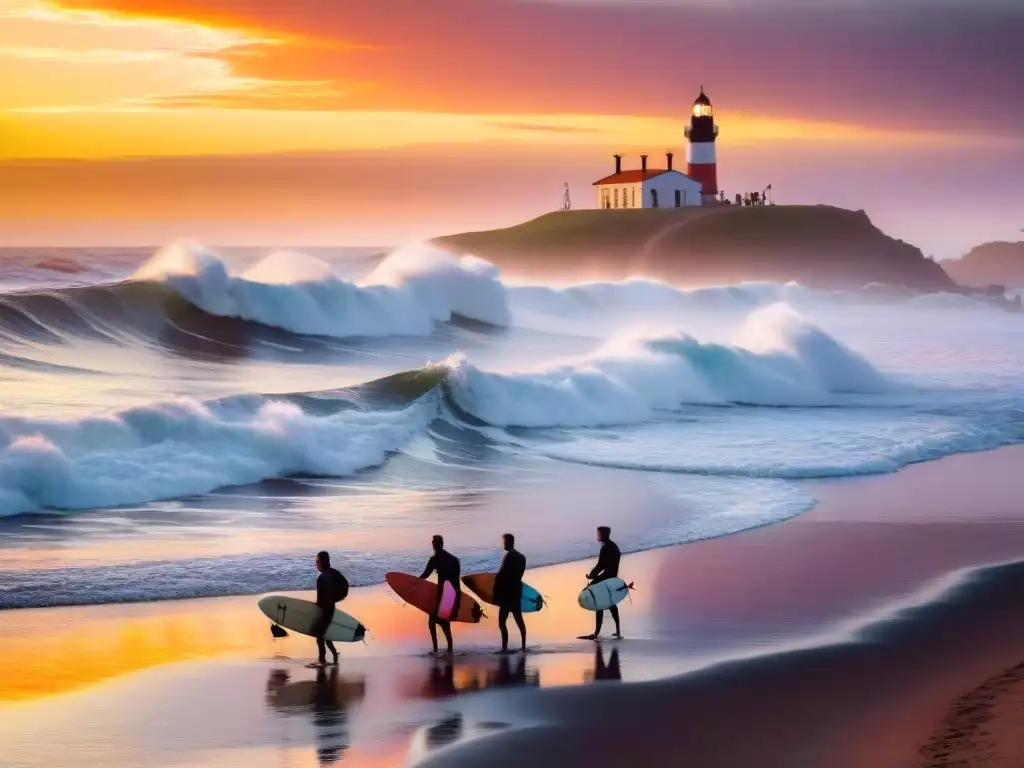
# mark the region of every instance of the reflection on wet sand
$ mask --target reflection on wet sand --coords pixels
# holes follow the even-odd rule
[[[317,744],[317,757],[320,766],[328,766],[337,763],[352,743],[348,727],[349,708],[363,700],[366,690],[364,677],[351,675],[340,676],[337,667],[317,669],[315,680],[289,681],[290,674],[287,670],[275,669],[270,672],[267,683],[266,702],[271,709],[286,715],[308,715],[314,725]]]
[[[496,663],[482,663],[480,659],[461,660],[450,657],[432,657],[426,679],[414,679],[411,685],[403,685],[403,693],[410,698],[439,699],[452,697],[497,686],[540,686],[540,674],[538,669],[527,666],[527,656],[516,653],[514,662],[511,655],[500,655]]]
[[[525,654],[515,654],[514,669],[511,654],[504,654],[500,656],[497,668],[488,675],[488,686],[515,686],[519,685],[535,687],[540,687],[540,671],[535,668],[527,669],[527,658]]]
[[[608,663],[605,663],[604,650],[601,644],[595,644],[595,655],[594,670],[585,672],[584,679],[585,682],[590,682],[606,680],[610,680],[621,681],[622,678],[619,659],[619,649],[616,647],[611,650]]]

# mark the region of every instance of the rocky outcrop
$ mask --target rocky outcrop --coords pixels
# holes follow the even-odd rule
[[[982,287],[992,285],[1001,285],[1010,288],[1024,288],[1024,242],[988,242],[974,248],[960,259],[943,262],[943,267],[954,280],[962,285]]]

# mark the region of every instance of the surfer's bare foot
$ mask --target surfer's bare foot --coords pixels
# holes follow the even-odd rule
[[[596,640],[598,639],[598,635],[594,634],[588,634],[590,635],[579,636],[578,640],[579,639],[590,640]]]
[[[623,635],[619,632],[615,632],[612,637],[616,639],[622,639]]]
[[[318,662],[313,662],[306,665],[307,668],[316,669],[323,668],[327,666],[326,661],[316,661]]]

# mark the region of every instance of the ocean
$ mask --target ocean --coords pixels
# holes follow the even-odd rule
[[[649,279],[558,285],[510,281],[488,262],[417,245],[381,255],[378,249],[210,249],[183,240],[159,249],[0,249],[0,607],[109,603],[312,588],[314,553],[326,548],[354,585],[379,583],[387,570],[420,571],[430,553],[430,536],[440,532],[467,572],[498,565],[501,533],[513,531],[531,566],[596,556],[595,527],[608,524],[624,552],[725,535],[790,519],[815,505],[811,479],[894,472],[907,464],[1024,441],[1024,317],[955,294],[894,298],[814,290],[795,284],[754,283],[687,290]]]

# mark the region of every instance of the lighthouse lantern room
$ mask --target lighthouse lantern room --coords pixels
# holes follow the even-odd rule
[[[687,175],[701,183],[704,202],[713,202],[718,195],[716,155],[715,143],[718,133],[718,128],[714,121],[712,104],[701,85],[700,93],[694,102],[689,125],[685,127],[684,134],[688,141],[687,150]]]

